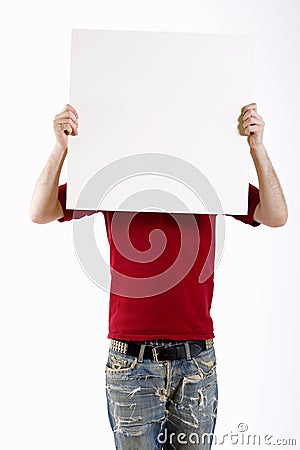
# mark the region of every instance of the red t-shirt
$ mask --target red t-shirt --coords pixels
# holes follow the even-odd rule
[[[108,338],[141,341],[155,339],[186,340],[209,339],[214,337],[213,322],[210,313],[214,284],[215,234],[216,214],[173,214],[156,212],[90,211],[75,211],[66,209],[66,184],[59,186],[59,198],[64,214],[60,222],[76,219],[99,212],[104,214],[107,234],[110,247],[110,265],[111,275]],[[253,219],[254,211],[260,200],[259,189],[249,183],[248,208],[248,215],[230,215],[234,218],[252,226],[261,225]],[[158,254],[154,253],[159,248]]]

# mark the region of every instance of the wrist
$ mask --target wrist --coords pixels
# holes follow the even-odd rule
[[[251,155],[255,156],[255,155],[259,154],[266,153],[266,149],[263,143],[260,144],[254,147],[250,147],[250,151]]]
[[[68,147],[69,146],[56,142],[52,153],[57,154],[62,154],[67,153]]]

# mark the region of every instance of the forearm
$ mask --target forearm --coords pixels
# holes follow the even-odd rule
[[[67,152],[67,148],[56,144],[47,162],[36,183],[30,205],[30,217],[33,222],[42,224],[50,222],[60,217],[61,207],[58,200],[58,184],[61,171]]]
[[[263,144],[258,148],[254,149],[250,148],[250,152],[255,166],[258,177],[260,193],[260,204],[256,213],[258,220],[266,225],[274,227],[281,226],[287,222],[288,212],[286,201],[278,178]]]

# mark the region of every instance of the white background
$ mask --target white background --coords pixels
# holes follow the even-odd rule
[[[226,433],[237,433],[238,423],[248,423],[248,434],[272,435],[277,438],[298,438],[298,445],[284,448],[299,448],[299,325],[299,139],[300,69],[299,2],[266,0],[182,1],[87,1],[77,4],[70,1],[45,3],[29,1],[7,3],[1,15],[1,132],[2,156],[1,175],[2,197],[1,246],[2,268],[0,326],[0,427],[0,446],[2,450],[40,449],[48,450],[115,448],[107,417],[104,390],[104,368],[107,350],[108,293],[99,290],[83,273],[77,261],[72,244],[72,225],[55,223],[43,226],[31,224],[28,214],[28,207],[34,184],[54,144],[51,120],[68,103],[70,28],[94,28],[200,32],[254,33],[256,37],[255,101],[266,123],[265,143],[286,195],[289,209],[288,223],[282,228],[274,229],[263,226],[253,228],[227,217],[227,236],[225,252],[215,274],[215,290],[212,313],[215,325],[219,386],[219,410],[216,433],[220,437]],[[99,217],[98,241],[108,259],[108,247],[104,223]],[[250,181],[257,185],[256,173],[253,166]],[[219,448],[243,448],[226,443]],[[256,448],[271,448],[263,445]]]

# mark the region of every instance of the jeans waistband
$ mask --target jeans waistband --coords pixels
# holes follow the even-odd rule
[[[189,359],[198,355],[202,351],[209,349],[213,346],[213,339],[188,341],[173,341],[165,342],[159,345],[152,345],[152,341],[144,343],[139,341],[128,341],[111,339],[110,348],[115,351],[122,354],[137,357],[140,362],[144,359],[149,359],[153,361],[159,361],[183,359]]]

